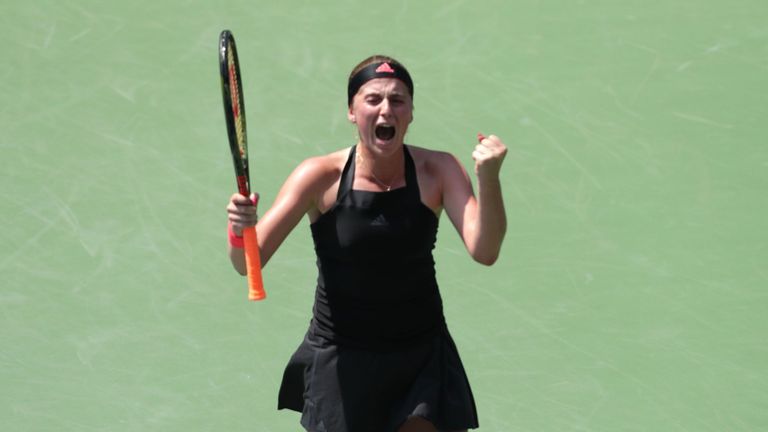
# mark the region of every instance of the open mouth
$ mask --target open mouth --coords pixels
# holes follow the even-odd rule
[[[375,134],[378,139],[386,141],[391,140],[395,135],[396,131],[395,126],[382,124],[377,126],[376,125]]]

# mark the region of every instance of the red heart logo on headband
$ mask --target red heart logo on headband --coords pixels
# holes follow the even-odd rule
[[[387,63],[382,63],[375,71],[375,72],[380,73],[395,73],[395,70]]]

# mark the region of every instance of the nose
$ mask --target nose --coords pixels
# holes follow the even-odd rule
[[[391,114],[391,104],[389,100],[390,99],[384,98],[381,103],[380,106],[380,113],[383,115],[387,115]]]

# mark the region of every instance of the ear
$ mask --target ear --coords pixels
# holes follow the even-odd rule
[[[347,113],[348,119],[351,123],[356,123],[356,117],[353,111],[352,106],[350,106]]]

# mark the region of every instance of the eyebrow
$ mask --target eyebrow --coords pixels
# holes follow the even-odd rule
[[[372,96],[383,96],[384,92],[379,91],[374,89],[367,89],[365,90],[364,90],[362,95],[363,97]],[[401,97],[405,97],[405,93],[398,91],[392,91],[387,93],[390,96]]]

